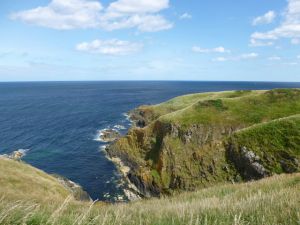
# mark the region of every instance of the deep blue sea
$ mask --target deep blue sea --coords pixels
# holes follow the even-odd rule
[[[80,184],[90,195],[94,199],[109,200],[123,193],[118,184],[119,178],[115,167],[105,156],[101,148],[105,144],[96,139],[101,129],[120,125],[125,126],[126,130],[120,130],[124,134],[131,124],[123,114],[142,104],[153,104],[162,102],[176,96],[190,93],[214,91],[250,89],[263,89],[300,87],[300,83],[277,83],[255,82],[167,82],[155,81],[143,82],[139,81],[131,82],[40,82],[0,83],[0,154],[8,153],[20,149],[29,149],[23,160],[49,173],[59,174]],[[111,196],[106,198],[103,196]]]

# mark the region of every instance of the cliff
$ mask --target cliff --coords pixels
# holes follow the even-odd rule
[[[171,197],[150,199],[118,204],[110,204],[99,202],[78,201],[68,186],[73,184],[61,178],[56,178],[22,162],[0,156],[0,224],[12,225],[21,224],[83,225],[92,224],[168,225],[181,224],[244,224],[259,225],[263,224],[282,225],[299,224],[300,194],[300,178],[299,167],[300,131],[299,90],[275,90],[271,91],[231,92],[210,93],[182,96],[156,106],[142,106],[131,113],[137,120],[137,124],[144,127],[133,127],[126,136],[118,140],[107,151],[113,157],[120,157],[122,161],[116,158],[115,162],[121,165],[120,170],[138,187],[137,191],[143,196],[156,196],[167,195],[184,190],[199,190],[177,194]],[[14,153],[12,158],[19,158],[19,154]],[[259,181],[242,182],[261,178]],[[278,175],[280,173],[295,173]]]
[[[178,97],[164,103],[152,106],[142,106],[132,111],[131,116],[136,125],[123,137],[110,146],[107,150],[110,157],[120,158],[125,166],[129,168],[125,175],[130,182],[135,185],[142,197],[169,195],[183,190],[189,191],[221,183],[246,181],[282,173],[290,173],[299,171],[300,149],[299,121],[300,107],[300,89],[276,89],[269,91],[236,91],[205,93],[195,94]]]

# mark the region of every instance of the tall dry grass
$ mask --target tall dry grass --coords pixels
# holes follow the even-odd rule
[[[96,224],[105,225],[172,225],[184,225],[211,224],[220,225],[224,224],[237,225],[287,225],[300,224],[300,174],[286,175],[276,176],[256,182],[249,183],[218,186],[201,190],[191,193],[184,193],[172,198],[145,200],[133,203],[125,204],[106,204],[97,202],[93,203],[86,203],[75,201],[71,196],[64,199],[52,201],[51,204],[39,203],[34,199],[23,201],[22,199],[14,201],[3,193],[0,199],[0,224],[21,224],[78,225]]]

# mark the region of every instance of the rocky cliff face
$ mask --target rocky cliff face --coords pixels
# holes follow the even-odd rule
[[[291,154],[277,149],[273,150],[274,154],[262,149],[267,149],[275,144],[271,140],[272,136],[267,136],[265,130],[272,129],[273,124],[267,126],[272,126],[262,130],[253,127],[254,132],[245,134],[250,139],[243,139],[235,134],[248,127],[249,123],[238,121],[236,115],[232,115],[229,111],[232,106],[232,100],[227,101],[218,100],[201,101],[191,106],[197,108],[197,113],[203,109],[221,116],[216,119],[209,123],[202,123],[203,119],[194,123],[183,124],[174,120],[167,120],[154,110],[146,107],[141,107],[132,111],[130,115],[135,124],[126,136],[109,146],[107,150],[110,157],[119,157],[126,166],[130,168],[125,177],[135,186],[142,197],[147,197],[167,195],[180,191],[189,191],[219,183],[244,181],[262,178],[277,173],[285,172],[289,173],[299,171],[300,143],[300,133],[296,135],[297,142],[291,144],[289,140],[277,148],[289,146],[297,153]],[[289,92],[272,93],[271,104],[282,104],[285,94],[291,95]],[[293,137],[297,126],[291,131],[281,131],[274,136],[277,140],[284,139],[285,134]],[[242,115],[246,121],[256,115],[257,111],[253,110],[249,115]],[[255,106],[260,103],[260,99],[256,96],[249,102]],[[292,92],[294,100],[300,98],[300,92]],[[265,136],[266,141],[257,142],[259,131],[261,137]],[[258,142],[254,149],[250,143]],[[278,101],[274,98],[277,94],[281,97]],[[268,99],[270,94],[268,91],[266,95]],[[207,114],[199,114],[204,118]],[[297,121],[300,129],[300,120]],[[184,114],[181,109],[180,115]],[[281,127],[283,124],[275,125]],[[259,120],[266,120],[265,117]]]
[[[125,165],[129,167],[130,171],[127,175],[128,179],[137,187],[143,197],[159,196],[165,194],[170,194],[177,190],[194,190],[199,187],[206,187],[221,182],[234,180],[236,172],[226,160],[225,155],[225,149],[222,140],[223,137],[230,134],[240,128],[236,127],[221,127],[207,126],[196,124],[186,129],[182,129],[179,125],[156,121],[144,129],[136,127],[130,130],[129,134],[109,147],[108,152],[111,157],[117,157],[121,159]]]

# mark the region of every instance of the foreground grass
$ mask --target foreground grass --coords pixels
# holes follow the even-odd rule
[[[53,224],[57,225],[80,224],[117,224],[130,225],[141,224],[145,225],[150,224],[164,225],[173,224],[230,224],[269,225],[284,224],[289,225],[296,224],[300,224],[300,174],[284,175],[276,176],[256,182],[218,186],[212,188],[204,189],[191,193],[184,193],[172,198],[145,200],[133,203],[112,205],[101,203],[87,203],[75,201],[72,197],[63,198],[59,199],[57,198],[48,204],[40,200],[48,196],[38,196],[30,200],[26,199],[12,200],[11,196],[1,191],[0,204],[0,224]],[[0,191],[3,186],[1,182]],[[22,190],[14,190],[18,192]]]

